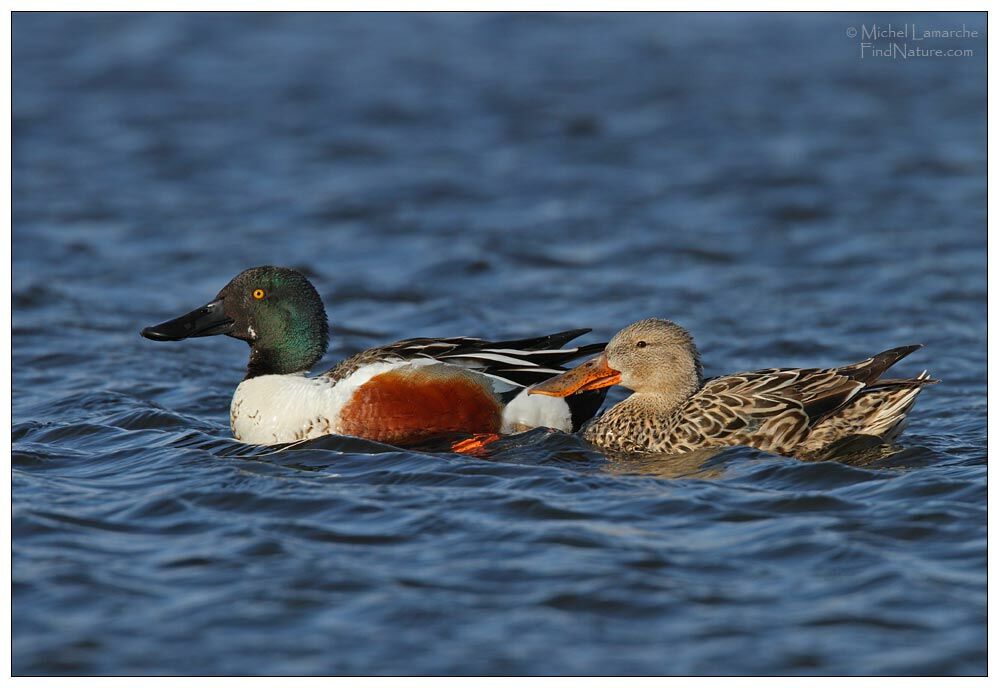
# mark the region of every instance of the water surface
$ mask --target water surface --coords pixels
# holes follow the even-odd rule
[[[17,15],[13,22],[13,669],[15,674],[744,674],[984,674],[986,667],[986,161],[985,38],[958,41],[974,58],[862,61],[845,29],[878,20],[872,15]],[[709,375],[772,366],[843,364],[893,346],[921,342],[927,347],[898,366],[907,375],[927,368],[944,383],[924,390],[901,446],[839,462],[808,463],[738,447],[707,458],[610,460],[573,437],[539,430],[505,441],[490,461],[328,437],[281,453],[231,441],[227,406],[248,354],[243,342],[216,338],[164,345],[140,339],[138,329],[201,305],[245,267],[267,263],[297,267],[311,276],[328,306],[334,337],[323,367],[362,348],[415,335],[513,337],[587,326],[596,342],[642,316],[671,317],[694,332]],[[892,17],[936,29],[985,26],[980,15]]]

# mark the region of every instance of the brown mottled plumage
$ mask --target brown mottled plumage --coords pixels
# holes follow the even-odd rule
[[[922,386],[936,382],[925,372],[912,379],[889,380],[879,377],[892,365],[922,345],[898,347],[853,364],[836,368],[768,369],[703,380],[699,355],[692,338],[683,328],[667,320],[647,319],[625,328],[613,338],[601,356],[569,372],[535,386],[531,393],[560,395],[619,383],[635,393],[590,423],[583,434],[587,440],[608,450],[630,452],[682,453],[712,447],[744,445],[787,455],[814,455],[833,444],[855,436],[873,436],[887,442],[897,437]]]

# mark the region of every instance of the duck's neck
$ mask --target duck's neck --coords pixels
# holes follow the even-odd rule
[[[264,375],[284,375],[307,372],[320,360],[325,352],[326,341],[301,343],[291,341],[287,341],[278,346],[264,346],[257,342],[251,343],[251,350],[245,380]]]

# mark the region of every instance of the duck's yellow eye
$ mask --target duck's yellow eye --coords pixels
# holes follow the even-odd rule
[[[263,289],[257,288],[252,293],[253,298],[259,300],[265,298],[265,292]]]

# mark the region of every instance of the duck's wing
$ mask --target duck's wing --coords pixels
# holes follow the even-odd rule
[[[786,452],[808,434],[809,418],[802,396],[795,388],[798,384],[825,384],[825,397],[832,399],[834,395],[847,396],[854,387],[850,384],[841,385],[833,378],[815,377],[815,373],[825,372],[813,369],[767,369],[710,379],[688,402],[681,415],[682,420],[674,430],[674,445],[694,447],[701,446],[747,445],[770,451]]]
[[[577,329],[534,338],[500,341],[492,341],[468,337],[407,339],[392,344],[363,351],[343,361],[324,375],[337,382],[365,365],[382,361],[433,360],[467,369],[498,380],[517,388],[522,388],[564,372],[563,365],[577,358],[602,351],[606,342],[563,348],[570,341],[590,331],[590,329]]]
[[[710,379],[691,400],[685,414],[697,420],[677,428],[687,433],[696,433],[713,442],[748,445],[771,451],[790,452],[804,440],[815,425],[845,409],[866,389],[876,386],[881,375],[897,361],[921,346],[917,345],[891,349],[857,363],[837,368],[783,369],[768,369]]]

